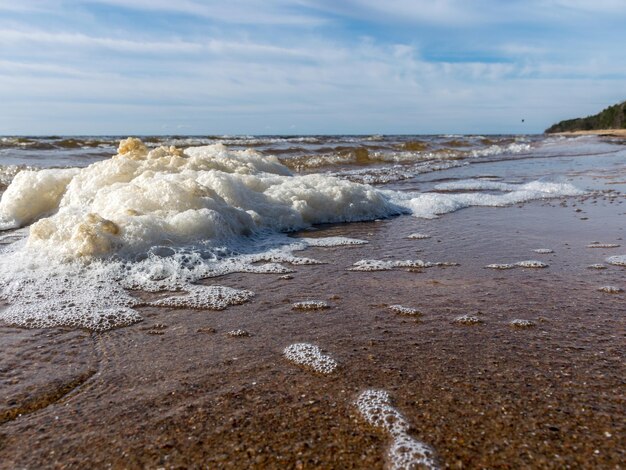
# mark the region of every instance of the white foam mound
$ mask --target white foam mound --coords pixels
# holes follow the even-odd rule
[[[593,243],[586,246],[589,248],[600,248],[604,249],[609,248],[616,248],[621,246],[621,245],[613,243]]]
[[[541,248],[532,250],[534,252],[540,254],[550,254],[555,252],[551,249],[545,248]]]
[[[246,290],[241,290],[220,286],[214,286],[188,285],[184,294],[164,298],[151,302],[150,305],[155,306],[163,306],[181,308],[223,310],[229,306],[241,304],[247,302],[254,296],[253,292]]]
[[[322,353],[318,346],[306,343],[296,343],[284,348],[283,355],[289,360],[297,364],[311,369],[319,373],[326,374],[332,373],[338,366],[337,362],[329,356]]]
[[[605,260],[610,264],[618,266],[626,266],[626,255],[619,255],[615,256],[611,256]]]
[[[219,144],[182,150],[162,147],[148,151],[139,139],[126,139],[120,143],[118,154],[111,159],[95,163],[83,169],[24,171],[17,175],[0,201],[0,220],[3,226],[19,226],[53,213],[33,224],[27,244],[31,248],[70,257],[101,256],[113,253],[133,253],[158,244],[180,245],[203,239],[225,239],[266,230],[285,231],[302,228],[318,223],[368,220],[387,216],[402,211],[381,193],[372,187],[318,174],[295,176],[274,157],[263,156],[253,151],[231,151]]]
[[[439,468],[435,458],[434,451],[428,446],[410,436],[409,432],[410,426],[402,414],[391,405],[391,400],[388,393],[382,390],[367,390],[360,394],[356,401],[356,405],[363,418],[372,426],[380,428],[390,435],[393,440],[388,452],[388,459],[389,467],[393,469],[401,469],[420,468],[435,469]]]
[[[23,226],[30,223],[37,218],[56,210],[64,193],[66,187],[79,170],[75,169],[44,169],[40,170],[27,170],[18,172],[0,199],[0,230],[4,230]]]

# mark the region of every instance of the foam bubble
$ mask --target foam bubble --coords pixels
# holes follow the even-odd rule
[[[607,269],[607,267],[605,265],[601,264],[594,264],[587,266],[588,269],[592,269],[599,270]]]
[[[515,319],[510,322],[510,326],[517,328],[530,328],[535,326],[535,324],[533,321],[525,319]]]
[[[409,237],[406,238],[413,239],[426,239],[430,238],[430,235],[425,234],[421,233],[413,233],[407,236]]]
[[[608,286],[603,286],[598,288],[599,291],[611,294],[617,294],[623,292],[623,289],[619,287],[614,286],[610,286],[606,285]]]
[[[308,246],[317,247],[328,247],[347,246],[351,246],[364,245],[369,243],[368,241],[359,239],[337,236],[333,237],[315,238],[306,238],[300,239],[306,242]]]
[[[360,394],[356,401],[356,405],[363,418],[372,426],[380,428],[390,435],[393,440],[388,452],[388,463],[392,469],[422,468],[435,469],[439,468],[432,448],[413,438],[409,434],[410,425],[401,413],[391,405],[391,400],[388,393],[382,390],[367,390]]]
[[[516,265],[512,264],[505,264],[507,263],[501,264],[496,263],[494,264],[490,264],[484,267],[490,269],[505,270],[512,269],[516,267]]]
[[[229,331],[226,336],[242,338],[243,337],[250,337],[251,335],[248,331],[241,329],[237,329],[235,330]]]
[[[502,194],[487,194],[480,192],[460,193],[456,194],[398,192],[392,191],[382,191],[397,205],[408,209],[416,217],[431,219],[443,214],[469,207],[478,206],[501,207],[538,199],[545,199],[563,196],[577,196],[585,193],[568,183],[554,183],[534,181],[529,183],[516,185],[507,185],[506,189],[510,191]],[[488,189],[493,189],[491,182],[475,181],[456,184],[455,189],[475,190]]]
[[[410,307],[406,307],[401,305],[391,305],[387,308],[395,313],[403,315],[414,316],[419,316],[423,314],[418,310]]]
[[[392,269],[401,267],[414,268],[426,268],[435,266],[435,264],[418,260],[411,260],[389,261],[384,260],[362,259],[353,264],[353,267],[349,268],[350,271],[361,271],[366,272],[391,270]]]
[[[336,361],[329,356],[322,353],[318,346],[306,343],[296,343],[284,348],[283,355],[289,360],[297,364],[311,369],[319,373],[328,374],[334,372],[338,365]]]
[[[33,268],[26,259],[22,259],[17,271],[2,270],[2,288],[0,298],[8,302],[9,306],[0,312],[0,319],[9,324],[22,327],[37,328],[44,328],[61,326],[77,328],[84,328],[94,331],[102,331],[139,322],[143,318],[132,308],[142,304],[139,300],[131,296],[117,282],[112,282],[108,272],[103,267],[96,264],[87,268],[76,263],[59,267],[51,264],[46,270]]]
[[[490,264],[484,267],[492,269],[504,270],[513,269],[517,267],[538,269],[545,268],[549,267],[549,265],[540,261],[534,260],[526,260],[518,262],[512,264],[505,263],[501,264]]]
[[[482,323],[481,319],[475,316],[469,314],[465,314],[455,318],[452,322],[465,325],[476,325]]]
[[[189,285],[185,287],[186,293],[164,298],[151,302],[150,305],[155,306],[162,306],[180,308],[200,309],[223,310],[229,306],[241,304],[247,302],[254,296],[253,292],[246,290],[240,290],[227,287],[213,285],[211,286]]]
[[[330,305],[324,301],[305,301],[301,302],[297,302],[292,304],[292,310],[301,310],[305,311],[318,310],[330,309]]]
[[[611,256],[605,260],[610,264],[618,266],[626,266],[626,255],[619,255],[615,256]]]
[[[534,268],[536,269],[547,268],[549,265],[543,262],[535,260],[524,260],[526,261],[522,261],[515,263],[515,265],[520,267],[527,268]]]
[[[545,248],[541,248],[532,250],[534,252],[540,254],[548,254],[553,253],[555,252],[551,249]]]
[[[604,249],[609,248],[616,248],[621,246],[620,244],[610,243],[594,243],[587,245],[587,248],[600,248]]]

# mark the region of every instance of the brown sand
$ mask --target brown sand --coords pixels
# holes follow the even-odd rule
[[[370,387],[389,391],[395,406],[412,425],[411,435],[433,447],[443,468],[621,468],[626,460],[626,427],[624,399],[625,295],[597,292],[600,285],[624,286],[624,268],[609,266],[603,271],[586,267],[625,251],[624,198],[596,196],[500,209],[472,208],[429,221],[403,217],[386,221],[325,227],[306,236],[345,235],[370,239],[370,245],[350,248],[315,248],[304,252],[329,264],[297,267],[290,281],[271,275],[235,274],[208,282],[254,290],[258,296],[250,303],[219,312],[145,308],[143,323],[102,334],[55,329],[37,331],[0,327],[0,468],[383,468],[389,442],[385,434],[365,423],[353,403],[360,392]],[[326,377],[303,369],[282,358],[282,348],[296,341],[317,344],[341,364],[336,372]],[[383,257],[459,262],[457,267],[365,273],[346,271],[357,259]],[[484,270],[486,264],[519,261],[536,258],[550,264],[549,269]],[[323,299],[333,306],[329,311],[304,313],[291,310],[292,302]],[[391,304],[401,304],[424,312],[419,319],[400,316],[385,308]],[[458,325],[452,320],[467,312],[483,320],[478,326]],[[511,319],[531,319],[536,326],[524,330],[510,326]],[[587,249],[592,241],[622,244],[618,249]],[[416,231],[433,235],[427,240],[409,240],[404,237]],[[227,332],[237,329],[249,331],[250,337],[228,337]],[[554,254],[534,254],[534,248],[553,248]]]
[[[616,137],[626,137],[626,129],[601,129],[599,130],[588,130],[572,131],[555,133],[555,135],[570,136],[595,135],[601,136]]]

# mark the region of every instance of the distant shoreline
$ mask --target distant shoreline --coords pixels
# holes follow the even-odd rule
[[[622,137],[626,137],[626,129],[597,129],[595,130],[585,130],[571,131],[551,133],[552,135],[570,136],[597,135],[599,136]]]

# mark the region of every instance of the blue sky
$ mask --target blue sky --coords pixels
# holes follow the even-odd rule
[[[176,0],[0,0],[0,134],[203,134],[538,133],[557,120],[593,113],[626,98],[626,0],[232,0],[228,1]]]

